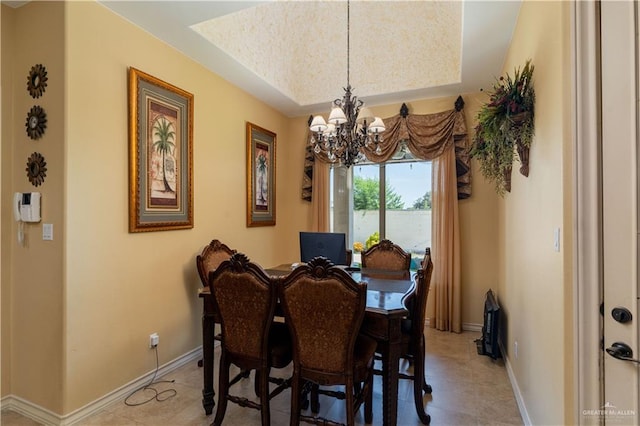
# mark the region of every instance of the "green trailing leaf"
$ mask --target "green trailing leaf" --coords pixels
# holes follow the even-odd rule
[[[514,159],[514,148],[517,141],[526,147],[530,147],[534,132],[534,114],[535,94],[532,81],[534,67],[529,59],[522,70],[515,68],[513,78],[507,75],[496,80],[489,101],[481,107],[478,113],[474,139],[470,152],[470,156],[479,160],[481,173],[490,181],[494,183],[498,194],[503,195],[506,188],[506,173],[512,166]]]

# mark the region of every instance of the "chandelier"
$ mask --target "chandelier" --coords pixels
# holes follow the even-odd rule
[[[314,116],[309,128],[312,133],[310,144],[316,154],[324,153],[329,161],[333,163],[338,162],[348,167],[366,159],[363,150],[366,146],[377,154],[381,153],[379,144],[382,140],[381,133],[385,131],[385,126],[381,118],[373,116],[370,110],[365,106],[363,101],[352,95],[349,79],[350,75],[350,4],[347,0],[347,84],[343,98],[334,99],[328,122],[320,115]]]

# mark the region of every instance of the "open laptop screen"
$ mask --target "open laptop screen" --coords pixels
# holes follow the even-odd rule
[[[305,232],[300,232],[300,248],[301,262],[309,262],[313,257],[322,256],[327,258],[333,263],[337,265],[346,265],[346,237],[344,233]]]

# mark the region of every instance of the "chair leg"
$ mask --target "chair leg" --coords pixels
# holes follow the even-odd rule
[[[311,387],[310,383],[306,382],[301,386],[300,406],[301,410],[305,410],[309,408]]]
[[[372,398],[373,382],[373,371],[368,376],[365,383],[364,392],[365,392],[364,399],[365,423],[369,424],[372,423],[373,414],[372,407],[373,402]]]
[[[261,394],[260,391],[261,375],[258,369],[255,370],[254,390],[255,395],[259,398]]]
[[[310,401],[311,409],[312,413],[317,414],[319,413],[319,385],[314,383],[313,382],[311,386],[310,397]]]
[[[417,353],[415,355],[413,386],[414,390],[414,401],[417,414],[423,424],[430,425],[430,416],[425,412],[423,400],[423,388],[426,383],[424,377],[425,372],[424,369],[425,356],[424,339],[419,346],[418,344]]]
[[[290,426],[298,426],[300,422],[300,407],[301,385],[301,381],[299,375],[294,372],[292,379],[291,398]]]
[[[219,392],[217,408],[214,420],[212,426],[221,426],[226,411],[228,399],[229,385],[229,365],[223,349],[220,359],[219,378]]]
[[[432,394],[432,389],[431,385],[427,384],[426,379],[426,373],[424,370],[425,357],[426,351],[425,344],[425,340],[423,337],[421,344],[421,358],[422,362],[421,362],[423,373],[421,374],[423,391],[428,394]]]
[[[269,368],[262,368],[257,371],[256,377],[259,377],[259,388],[261,411],[262,422],[262,426],[270,426],[270,415],[269,392]]]
[[[348,378],[345,386],[345,390],[346,416],[347,426],[353,426],[355,423],[355,415],[354,408],[355,410],[354,397],[354,391],[355,387],[352,378]]]

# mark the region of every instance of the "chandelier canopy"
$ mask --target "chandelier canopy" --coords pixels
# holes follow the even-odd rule
[[[344,89],[345,93],[342,99],[335,99],[332,104],[332,108],[327,122],[322,116],[318,115],[314,117],[310,125],[310,131],[313,133],[310,142],[316,154],[323,152],[331,163],[338,162],[348,167],[366,159],[363,151],[365,147],[380,153],[379,143],[382,139],[381,133],[385,131],[385,126],[381,118],[373,116],[370,110],[365,106],[363,101],[352,95],[352,88],[349,81],[350,71],[350,4],[347,0],[347,85]]]

